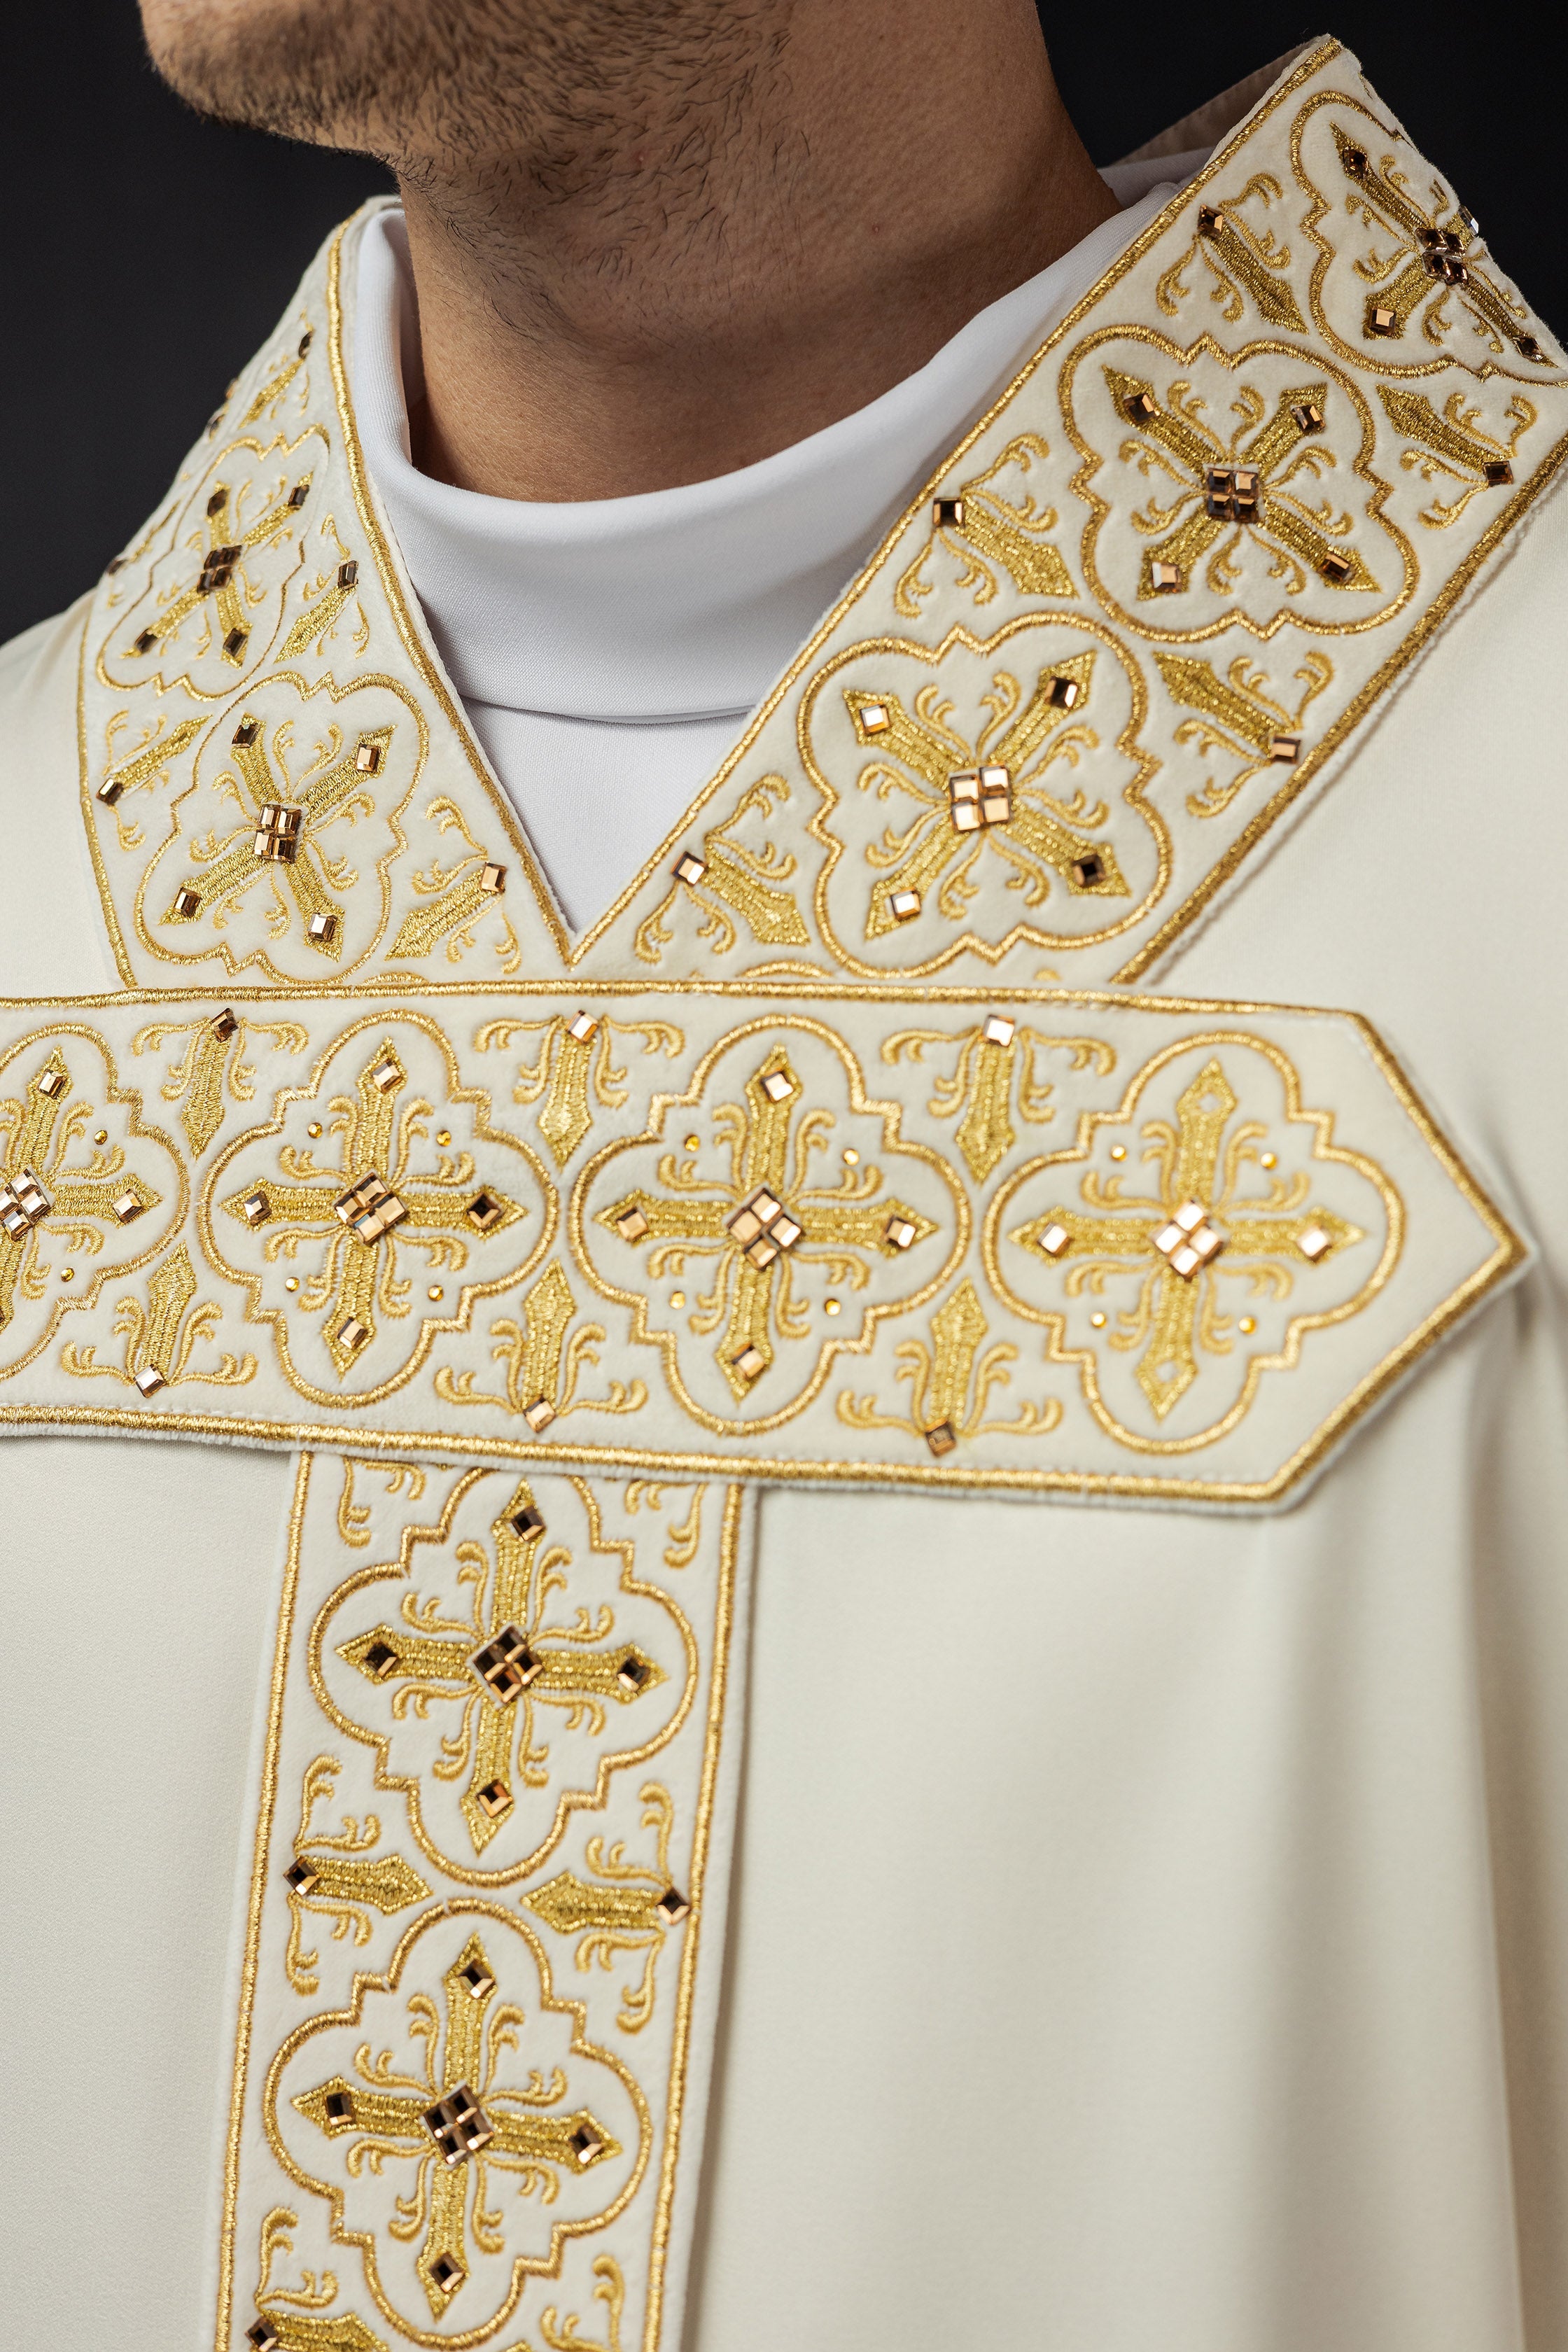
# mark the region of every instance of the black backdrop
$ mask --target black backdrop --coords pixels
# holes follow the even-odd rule
[[[385,176],[371,163],[291,147],[196,121],[155,79],[142,57],[134,0],[11,0],[0,50],[0,641],[73,600],[153,508],[228,379],[270,330],[317,243]],[[1300,0],[1167,1],[1040,0],[1059,83],[1097,162],[1110,161],[1305,37],[1331,29],[1359,53],[1371,79],[1479,215],[1498,258],[1555,324],[1568,322],[1568,249],[1548,194],[1562,103],[1543,58],[1520,47],[1500,16],[1494,41],[1472,8],[1460,19],[1453,0],[1393,8],[1358,0],[1321,0],[1328,21],[1302,17]],[[962,170],[963,143],[984,131],[973,123],[955,127],[952,156],[919,158],[922,168]]]

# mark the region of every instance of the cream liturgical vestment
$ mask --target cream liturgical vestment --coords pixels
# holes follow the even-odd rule
[[[0,1414],[7,1635],[5,2344],[62,2351],[929,2352],[991,2342],[1070,2352],[1545,2352],[1568,2341],[1568,1463],[1563,1455],[1568,1107],[1559,969],[1568,856],[1568,679],[1561,656],[1568,367],[1454,191],[1331,40],[1298,56],[1131,237],[913,498],[644,866],[573,928],[464,714],[366,470],[348,378],[363,216],[332,240],[148,525],[84,604],[5,656],[0,706],[7,865],[0,1030]]]

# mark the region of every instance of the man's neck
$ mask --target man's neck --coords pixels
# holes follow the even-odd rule
[[[416,464],[456,487],[544,502],[616,498],[708,478],[757,461],[860,408],[921,366],[975,313],[1055,260],[1118,208],[1061,108],[1028,0],[980,0],[955,19],[949,0],[908,0],[895,38],[867,44],[868,10],[836,0],[798,0],[787,41],[742,53],[733,75],[717,74],[696,109],[689,87],[665,100],[645,91],[623,117],[574,125],[556,169],[535,152],[524,168],[491,158],[465,174],[409,170],[401,174],[419,305],[426,396],[411,411]]]

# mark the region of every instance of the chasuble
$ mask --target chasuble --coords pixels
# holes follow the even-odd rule
[[[146,526],[79,607],[0,656],[7,891],[0,998],[0,1471],[14,1691],[7,1706],[7,2326],[17,2344],[222,2351],[769,2352],[1011,2341],[1066,2352],[1544,2352],[1568,2331],[1568,1765],[1562,938],[1568,833],[1568,686],[1560,659],[1568,366],[1455,192],[1336,42],[1320,41],[1205,123],[1209,160],[1152,211],[910,498],[645,864],[598,909],[564,908],[466,717],[364,461],[349,371],[363,214],[332,238]]]

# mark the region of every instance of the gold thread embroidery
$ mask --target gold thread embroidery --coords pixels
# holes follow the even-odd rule
[[[408,1380],[423,1361],[437,1328],[461,1328],[473,1301],[528,1275],[548,1246],[555,1226],[556,1197],[526,1144],[491,1125],[488,1093],[461,1086],[452,1049],[434,1022],[405,1013],[395,1030],[370,1017],[352,1024],[322,1055],[311,1077],[277,1093],[273,1119],[228,1146],[207,1176],[199,1212],[203,1245],[218,1268],[249,1292],[252,1318],[272,1324],[284,1374],[301,1393],[326,1403],[334,1393],[306,1378],[296,1360],[300,1349],[319,1349],[341,1381],[358,1365],[376,1362],[379,1325],[411,1318],[410,1283],[397,1276],[399,1248],[423,1253],[428,1266],[460,1273],[479,1249],[494,1266],[493,1242],[534,1218],[542,1226],[537,1239],[485,1280],[461,1285],[456,1315],[424,1316],[401,1364],[363,1393],[367,1402]],[[434,1171],[415,1173],[412,1155],[427,1139],[434,1103],[410,1083],[406,1046],[423,1038],[436,1047],[440,1092],[450,1111],[467,1114],[475,1143],[513,1153],[537,1189],[531,1201],[520,1201],[497,1182],[480,1181],[473,1151],[443,1146]],[[263,1139],[302,1126],[296,1107],[316,1097],[330,1066],[379,1030],[380,1041],[354,1071],[354,1092],[330,1097],[331,1134],[342,1139],[339,1166],[318,1166],[309,1143],[279,1142],[275,1164],[258,1164]],[[296,1264],[303,1249],[318,1259],[316,1269],[292,1298],[268,1307],[279,1261]],[[215,1207],[237,1234],[253,1236],[263,1271],[253,1274],[237,1263],[237,1241],[219,1244],[211,1217]],[[356,1213],[359,1187],[380,1186],[381,1205],[366,1204],[372,1234]],[[233,1192],[219,1192],[238,1171],[241,1179]],[[304,1318],[325,1311],[320,1331]]]
[[[700,873],[678,870],[673,887],[637,929],[633,950],[641,961],[657,965],[673,935],[668,919],[674,902],[684,894],[702,911],[696,937],[712,941],[715,954],[723,954],[734,946],[739,936],[731,916],[739,916],[758,943],[773,946],[808,945],[811,935],[793,895],[782,887],[797,870],[798,860],[766,838],[754,849],[734,837],[736,829],[753,817],[765,826],[791,795],[788,782],[774,773],[762,778],[743,793],[731,818],[701,835]]]
[[[1239,1422],[1253,1401],[1262,1371],[1296,1363],[1306,1334],[1358,1314],[1386,1283],[1402,1249],[1405,1211],[1397,1191],[1373,1161],[1332,1143],[1332,1115],[1302,1107],[1298,1074],[1288,1057],[1265,1039],[1233,1034],[1185,1039],[1164,1049],[1133,1077],[1119,1110],[1089,1115],[1079,1146],[1033,1164],[1000,1190],[988,1212],[984,1241],[986,1269],[1000,1296],[1048,1330],[1050,1360],[1078,1363],[1089,1409],[1120,1443],[1142,1452],[1183,1452],[1211,1444]],[[1242,1281],[1255,1315],[1272,1314],[1273,1330],[1245,1349],[1244,1369],[1228,1408],[1194,1432],[1162,1441],[1135,1431],[1106,1398],[1117,1355],[1139,1352],[1133,1378],[1159,1425],[1199,1381],[1199,1351],[1212,1366],[1235,1352],[1237,1335],[1219,1301],[1222,1283]],[[1292,1125],[1310,1130],[1309,1165],[1275,1173],[1279,1153],[1263,1153],[1270,1122],[1247,1116],[1219,1055],[1227,1049],[1233,1063],[1247,1050],[1271,1066],[1281,1085],[1283,1151]],[[1139,1130],[1142,1160],[1153,1171],[1152,1192],[1129,1195],[1119,1170],[1099,1165],[1110,1129],[1131,1133],[1135,1108],[1172,1064],[1209,1055],[1174,1100],[1174,1118],[1147,1118]],[[1361,1258],[1351,1289],[1293,1316],[1283,1311],[1301,1267],[1310,1274],[1368,1240],[1376,1254],[1370,1266]],[[1381,1241],[1313,1197],[1312,1178],[1326,1166],[1353,1172],[1384,1225]],[[1103,1358],[1087,1332],[1068,1339],[1072,1304],[1128,1278],[1136,1286],[1134,1302],[1106,1332]],[[1058,1201],[1015,1227],[1006,1224],[1025,1187],[1037,1191],[1059,1168],[1089,1160],[1079,1183],[1082,1209]],[[1061,1277],[1061,1305],[1024,1293],[1000,1263],[995,1244],[1002,1238]],[[1198,1210],[1225,1253],[1188,1265],[1178,1254],[1188,1208]],[[1242,1190],[1255,1170],[1265,1178],[1262,1196]],[[1131,1143],[1109,1149],[1124,1160]]]
[[[647,1760],[674,1739],[691,1706],[699,1664],[690,1624],[666,1593],[635,1576],[631,1545],[604,1540],[598,1504],[580,1479],[567,1482],[584,1513],[587,1544],[575,1546],[542,1526],[519,1528],[533,1499],[526,1479],[509,1488],[483,1484],[493,1473],[466,1474],[433,1528],[405,1529],[396,1562],[359,1570],[325,1601],[310,1634],[310,1682],[319,1706],[337,1728],[375,1753],[377,1785],[404,1795],[413,1837],[428,1861],[468,1885],[504,1885],[536,1869],[559,1841],[574,1811],[603,1805],[614,1774]],[[468,1596],[466,1618],[452,1613],[438,1592],[421,1603],[410,1584],[393,1624],[378,1620],[339,1640],[337,1620],[361,1592],[416,1572],[416,1545],[443,1547],[437,1569]],[[435,1741],[434,1783],[463,1784],[453,1818],[473,1863],[460,1862],[426,1817],[440,1788],[422,1789],[422,1774],[394,1769],[402,1755],[432,1747],[423,1729],[433,1706],[456,1712],[458,1728]],[[584,1605],[567,1624],[547,1622],[552,1596],[586,1588],[595,1558],[619,1562],[616,1586],[641,1634],[618,1633],[615,1602]],[[485,1679],[475,1657],[513,1630],[521,1636],[525,1657],[510,1696]],[[561,1787],[552,1810],[549,1794],[577,1768],[554,1757],[543,1727],[551,1718],[592,1768],[592,1788]],[[677,1678],[652,1654],[666,1623],[673,1626],[685,1655],[682,1685],[649,1710],[643,1703]],[[483,1534],[452,1538],[474,1490],[496,1502]],[[380,1727],[356,1718],[374,1692],[384,1694]],[[513,1853],[485,1870],[476,1865],[499,1838]],[[549,1826],[520,1860],[514,1851],[542,1818]],[[626,1727],[610,1731],[612,1708]]]
[[[1149,706],[1142,675],[1116,639],[1096,622],[1029,616],[1008,623],[984,642],[956,625],[935,649],[892,638],[845,648],[812,682],[799,707],[801,756],[824,801],[809,827],[828,851],[815,890],[818,927],[839,963],[868,978],[882,972],[864,953],[875,950],[910,979],[931,973],[969,950],[994,963],[1019,944],[1075,949],[1113,937],[1138,920],[1163,893],[1170,874],[1170,835],[1146,794],[1159,763],[1141,745]],[[954,776],[1005,768],[1007,812],[974,830],[955,826]],[[869,807],[897,794],[914,810],[904,829],[870,836]],[[1091,799],[1082,783],[1068,801],[1051,792],[1049,771],[1093,772],[1100,796]],[[958,730],[951,692],[987,716]],[[853,796],[835,782],[864,751]],[[1032,920],[1007,910],[1005,929],[997,920],[1004,898],[1021,901]],[[1055,898],[1055,929],[1047,929],[1034,912]],[[909,674],[912,711],[889,680]],[[879,877],[866,890],[850,853]],[[993,668],[1005,645],[1016,668]]]
[[[1045,534],[1056,529],[1060,519],[1055,508],[1039,506],[1026,488],[1020,502],[1002,496],[995,478],[1011,468],[1026,478],[1034,465],[1049,457],[1048,445],[1039,434],[1031,432],[1014,437],[986,471],[963,483],[950,498],[934,503],[931,532],[918,555],[899,578],[893,592],[893,607],[903,618],[918,618],[921,603],[933,593],[935,583],[927,577],[927,566],[937,546],[960,564],[955,590],[970,592],[977,607],[993,601],[998,591],[998,571],[1005,574],[1021,594],[1068,598],[1078,593],[1059,551]]]
[[[185,1384],[237,1387],[253,1380],[258,1368],[257,1357],[224,1351],[216,1369],[190,1370],[190,1360],[196,1344],[212,1339],[223,1314],[221,1305],[206,1301],[192,1309],[197,1285],[188,1249],[183,1243],[148,1280],[146,1307],[133,1295],[118,1301],[113,1332],[127,1342],[121,1366],[97,1363],[94,1347],[66,1343],[59,1357],[63,1370],[76,1377],[110,1377],[137,1388],[143,1396]]]
[[[947,1118],[963,1112],[953,1137],[975,1181],[985,1181],[1017,1139],[1012,1122],[1013,1081],[1017,1076],[1017,1115],[1031,1125],[1047,1122],[1055,1115],[1050,1100],[1054,1088],[1040,1072],[1040,1055],[1048,1051],[1066,1052],[1075,1071],[1092,1066],[1104,1075],[1115,1067],[1115,1050],[1102,1039],[1058,1036],[1010,1021],[982,1024],[962,1033],[923,1028],[896,1031],[882,1043],[882,1060],[893,1064],[904,1056],[922,1063],[926,1046],[959,1045],[957,1066],[951,1077],[936,1076],[928,1109],[933,1118]]]
[[[1063,1409],[1059,1399],[1049,1398],[1040,1404],[1026,1399],[1010,1421],[988,1421],[985,1417],[993,1391],[1009,1386],[1019,1350],[1011,1341],[996,1341],[981,1352],[989,1327],[973,1284],[966,1277],[948,1300],[930,1318],[931,1345],[917,1338],[900,1341],[896,1350],[897,1378],[910,1384],[910,1412],[901,1415],[881,1412],[871,1397],[858,1399],[847,1390],[836,1400],[838,1418],[853,1429],[900,1428],[928,1439],[969,1440],[988,1433],[1029,1434],[1047,1433],[1060,1422]]]
[[[528,2274],[556,2271],[565,2239],[607,2226],[634,2196],[650,2156],[651,2118],[640,2086],[612,2052],[587,2042],[583,2005],[555,1997],[543,1948],[527,1926],[492,1904],[462,1897],[414,1923],[384,1973],[356,1976],[351,2006],[310,2021],[285,2039],[270,2067],[263,2111],[271,2152],[296,2185],[331,2202],[334,2237],[359,2249],[368,2288],[382,2315],[418,2345],[464,2347],[480,2341],[514,2311]],[[510,2277],[478,2330],[440,2336],[420,2328],[393,2300],[384,2274],[400,2236],[421,2245],[413,2269],[437,2321],[468,2285],[496,2277],[482,2258],[510,2256]],[[359,2147],[416,2168],[411,2190],[395,2222],[357,2226],[348,2218],[367,2167]],[[470,2086],[490,2136],[466,2161],[443,2164],[425,2109]],[[590,2175],[603,2166],[611,2178],[587,2210],[540,2226],[521,2207],[557,2201],[563,2179]],[[586,2077],[597,2104],[614,2093],[636,2136],[631,2150],[586,2103],[555,2115],[530,2111],[560,2106]],[[500,2076],[506,2053],[531,2026],[533,2048],[563,2050],[547,2074],[536,2059],[530,2081],[511,2085]],[[450,1946],[465,1925],[469,1932],[439,1976],[439,2000],[417,1982],[425,1937]],[[513,2175],[520,2187],[506,2207],[487,2208],[492,2172]],[[413,2050],[400,2065],[392,2046],[375,2052],[375,2033],[399,2032]],[[341,2048],[349,2066],[307,2082]],[[395,1997],[412,1961],[416,1987],[399,2005]],[[310,2130],[308,2141],[285,2120],[289,2110]],[[519,1980],[531,1997],[521,2003],[506,1994]],[[345,2036],[367,2028],[357,2051]],[[310,2168],[332,2164],[331,2177]]]
[[[552,1259],[521,1301],[521,1318],[500,1318],[490,1326],[493,1359],[506,1366],[504,1398],[478,1389],[474,1372],[443,1365],[435,1375],[436,1392],[447,1401],[462,1405],[497,1405],[528,1418],[539,1431],[579,1411],[620,1414],[640,1411],[649,1394],[644,1381],[611,1380],[607,1394],[593,1398],[577,1394],[584,1366],[596,1368],[608,1334],[600,1323],[584,1324],[566,1337],[578,1308],[559,1259]]]
[[[320,1992],[319,1955],[303,1948],[307,1914],[329,1919],[334,1941],[349,1938],[361,1948],[372,1939],[371,1910],[392,1916],[430,1895],[429,1885],[401,1855],[386,1854],[369,1862],[363,1857],[379,1843],[382,1825],[374,1814],[361,1822],[347,1814],[337,1835],[311,1827],[317,1806],[331,1801],[342,1766],[338,1759],[321,1754],[308,1765],[302,1780],[300,1822],[294,1842],[298,1883],[289,1885],[290,1929],[283,1963],[290,1989],[306,1997]]]
[[[1210,778],[1201,792],[1187,794],[1186,808],[1197,817],[1221,814],[1250,780],[1280,757],[1290,762],[1300,756],[1307,708],[1332,682],[1332,664],[1318,648],[1307,648],[1294,676],[1302,691],[1294,709],[1267,694],[1268,676],[1244,655],[1234,657],[1222,681],[1208,660],[1156,651],[1155,661],[1172,702],[1203,715],[1177,723],[1173,740],[1195,745],[1204,752],[1217,751],[1243,763],[1226,779]]]
[[[639,1791],[642,1827],[656,1832],[656,1860],[652,1866],[626,1861],[624,1841],[607,1849],[602,1835],[588,1841],[587,1865],[599,1884],[588,1884],[567,1871],[520,1899],[525,1907],[557,1934],[579,1937],[574,1958],[578,1972],[588,1973],[596,1963],[605,1971],[614,1970],[617,1954],[641,1951],[646,1956],[640,1980],[625,1988],[616,2023],[627,2034],[642,2032],[653,2017],[656,2000],[656,1966],[670,1933],[690,1909],[670,1875],[669,1845],[674,1824],[674,1801],[668,1788],[651,1781]]]
[[[967,1243],[967,1202],[931,1152],[900,1139],[899,1109],[868,1100],[857,1064],[831,1031],[796,1016],[786,1023],[752,1022],[734,1031],[706,1056],[684,1096],[654,1097],[648,1132],[632,1143],[610,1145],[584,1171],[573,1199],[574,1255],[597,1288],[634,1308],[636,1338],[655,1339],[664,1352],[667,1378],[689,1413],[711,1430],[761,1431],[801,1410],[819,1391],[835,1354],[863,1346],[882,1317],[912,1309],[935,1291]],[[880,1167],[846,1169],[837,1186],[809,1182],[812,1158],[825,1150],[834,1114],[813,1104],[788,1046],[779,1038],[750,1069],[742,1085],[743,1104],[719,1102],[709,1115],[712,1141],[698,1160],[657,1155],[658,1192],[640,1182],[586,1213],[622,1247],[638,1252],[646,1241],[648,1283],[673,1280],[692,1260],[712,1260],[713,1286],[700,1298],[686,1328],[700,1343],[724,1326],[723,1339],[689,1364],[678,1332],[649,1324],[650,1293],[626,1290],[584,1246],[584,1203],[601,1189],[595,1181],[629,1150],[655,1146],[668,1108],[699,1105],[721,1055],[741,1052],[759,1031],[784,1029],[827,1045],[837,1058],[853,1114],[880,1116],[884,1148],[942,1174],[941,1214],[882,1192]],[[866,1292],[879,1265],[889,1267],[929,1242],[938,1242],[953,1208],[957,1229],[941,1269],[925,1276],[910,1296],[868,1299],[861,1311],[861,1334],[824,1341],[805,1386],[770,1414],[739,1422],[701,1403],[703,1394],[745,1402],[781,1360],[781,1346],[810,1340],[809,1279]],[[775,1201],[797,1239],[766,1255],[763,1239],[742,1222],[762,1193]]]
[[[1268,327],[1306,333],[1306,322],[1285,275],[1292,261],[1289,247],[1279,245],[1271,230],[1253,231],[1240,208],[1256,197],[1266,206],[1280,203],[1283,194],[1279,182],[1269,173],[1254,173],[1237,195],[1199,208],[1196,231],[1183,255],[1159,278],[1154,294],[1159,307],[1166,315],[1174,317],[1189,294],[1184,273],[1201,259],[1215,281],[1211,295],[1227,321],[1235,325],[1244,314],[1243,289]]]
[[[337,2299],[338,2282],[334,2273],[302,2270],[300,2287],[288,2290],[273,2284],[273,2268],[280,2255],[292,2253],[292,2242],[286,2232],[298,2228],[299,2215],[286,2207],[277,2207],[265,2215],[260,2231],[260,2280],[255,2294],[255,2305],[279,2352],[387,2352],[384,2344],[353,2313],[322,2317],[325,2307]]]
[[[547,1097],[537,1124],[559,1169],[566,1166],[593,1128],[595,1107],[620,1110],[627,1101],[626,1072],[615,1066],[613,1053],[616,1036],[641,1039],[643,1054],[673,1058],[684,1049],[684,1034],[672,1024],[660,1022],[625,1024],[591,1016],[587,1034],[581,1034],[579,1022],[562,1014],[545,1022],[500,1020],[484,1024],[474,1036],[477,1051],[503,1050],[516,1035],[542,1035],[541,1055],[533,1067],[521,1064],[511,1098],[523,1106]]]

